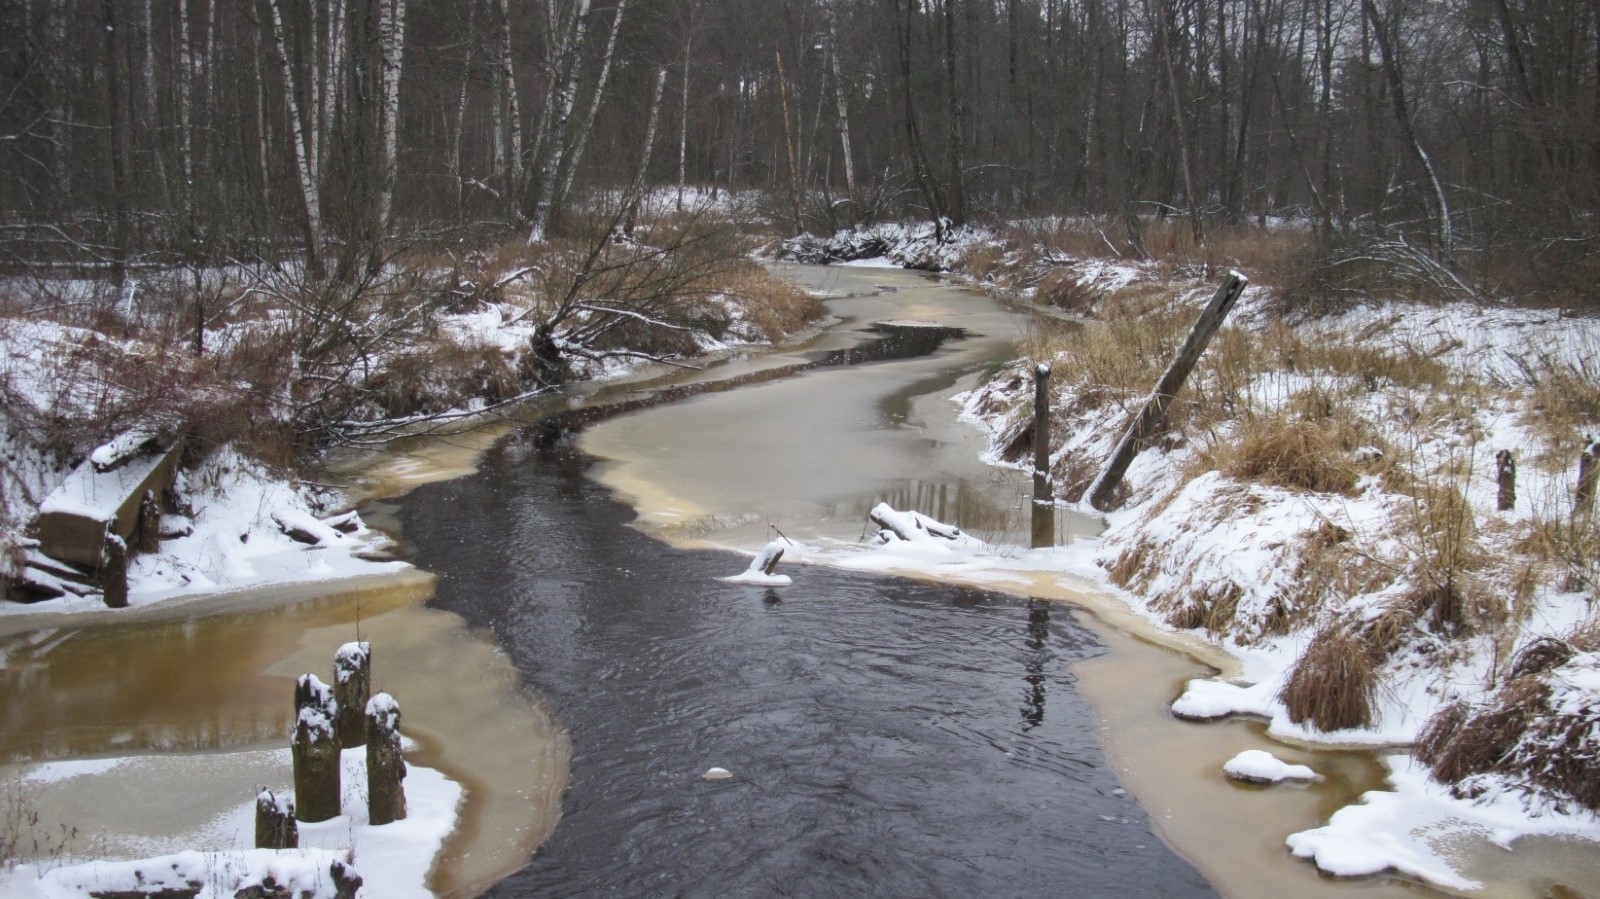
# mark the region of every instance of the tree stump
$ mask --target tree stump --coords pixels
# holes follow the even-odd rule
[[[127,579],[128,551],[125,542],[114,533],[107,531],[102,550],[102,559],[98,574],[103,593],[104,604],[110,608],[125,608],[128,604],[128,588]]]
[[[270,790],[264,789],[257,794],[256,801],[255,846],[261,849],[298,849],[298,830],[295,818],[295,809],[293,800],[287,797],[279,797]]]
[[[1510,450],[1501,450],[1496,453],[1497,489],[1497,509],[1502,512],[1514,510],[1516,494],[1516,465]]]
[[[363,641],[343,644],[337,651],[334,659],[335,699],[338,707],[337,734],[341,748],[347,749],[366,745],[366,723],[362,714],[370,697],[371,671],[371,654],[370,643]]]
[[[335,727],[337,706],[330,688],[313,675],[307,673],[298,680],[295,695],[296,717],[292,745],[297,820],[308,822],[326,821],[341,814],[340,746]]]
[[[335,899],[355,899],[358,892],[364,881],[354,867],[342,861],[335,859],[330,866],[330,876],[336,888]]]
[[[368,703],[365,711],[369,822],[376,826],[403,819],[407,816],[406,802],[402,782],[407,771],[402,755],[399,728],[401,715],[398,703],[388,693],[378,693]]]

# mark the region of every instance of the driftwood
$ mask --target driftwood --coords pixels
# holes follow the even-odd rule
[[[914,527],[930,535],[952,541],[958,539],[961,535],[959,528],[944,524],[922,515],[913,512],[904,514],[910,518]],[[869,519],[881,528],[892,532],[903,541],[911,541],[917,539],[916,534],[909,531],[901,523],[895,522],[893,518],[879,510],[888,508],[884,503],[869,512]]]
[[[341,812],[341,789],[340,746],[335,728],[337,708],[332,691],[314,675],[306,674],[298,680],[295,692],[296,718],[291,748],[298,821],[318,822],[337,817]]]
[[[1248,283],[1248,279],[1236,271],[1230,272],[1198,319],[1185,342],[1177,352],[1141,411],[1131,424],[1109,459],[1085,494],[1091,506],[1100,511],[1110,511],[1117,488],[1133,459],[1164,423],[1170,405],[1214,335]]]
[[[769,576],[775,575],[776,569],[784,554],[784,548],[776,541],[772,541],[766,544],[751,566],[752,570],[759,568],[762,574]]]
[[[377,827],[407,817],[406,801],[402,782],[406,773],[406,766],[402,756],[399,729],[401,715],[398,703],[388,693],[379,693],[370,700],[365,708],[366,744],[369,822]]]
[[[298,849],[298,831],[293,800],[286,797],[279,797],[269,789],[262,789],[256,797],[255,846],[262,849]]]
[[[371,671],[371,644],[363,641],[343,644],[336,652],[334,660],[334,696],[337,707],[337,736],[341,749],[353,748],[365,745],[367,731],[363,713],[370,697]]]

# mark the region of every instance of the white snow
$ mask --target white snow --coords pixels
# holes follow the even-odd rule
[[[366,759],[364,747],[342,752],[342,779],[346,786],[343,814],[326,822],[298,824],[301,849],[277,851],[253,849],[255,797],[251,796],[208,826],[203,834],[176,834],[165,854],[139,859],[67,859],[46,865],[21,864],[9,872],[0,872],[0,896],[4,899],[80,899],[90,890],[131,890],[144,883],[197,881],[203,884],[199,899],[232,899],[236,890],[270,873],[279,883],[310,891],[313,899],[333,896],[328,867],[334,859],[349,860],[365,882],[358,895],[366,899],[432,899],[425,879],[444,840],[454,830],[463,788],[434,769],[408,763],[405,785],[408,817],[384,826],[370,826],[365,805]],[[45,764],[29,776],[51,783],[74,777],[117,777],[116,769],[137,760],[131,758]],[[267,752],[287,782],[292,765],[289,749]]]
[[[1244,750],[1224,764],[1224,772],[1231,778],[1253,783],[1277,783],[1287,780],[1316,780],[1318,775],[1310,767],[1285,763],[1269,752],[1262,750]]]

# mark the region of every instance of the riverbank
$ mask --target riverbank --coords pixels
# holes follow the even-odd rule
[[[1576,485],[1580,459],[1600,421],[1589,357],[1600,342],[1600,322],[1555,310],[1460,302],[1357,301],[1335,311],[1308,309],[1281,285],[1252,286],[1181,397],[1161,438],[1137,458],[1102,537],[1078,543],[1053,563],[1114,596],[1155,629],[1201,637],[1237,659],[1220,679],[1193,679],[1173,705],[1173,713],[1198,720],[1240,715],[1265,720],[1270,735],[1290,745],[1382,746],[1390,786],[1288,838],[1290,850],[1341,876],[1396,870],[1456,891],[1483,887],[1487,842],[1510,847],[1525,835],[1600,840],[1591,775],[1600,750],[1593,727],[1600,704],[1600,624],[1593,618],[1595,517]],[[988,436],[985,458],[997,465],[1030,469],[1032,370],[1052,363],[1053,480],[1064,505],[1095,513],[1076,503],[1214,286],[1196,268],[1067,255],[981,233],[943,261],[1073,315],[1080,325],[1032,334],[1022,358],[959,397],[964,416]],[[893,231],[877,242],[855,234],[832,242],[838,254],[866,244],[908,265],[927,256],[916,239],[897,252]],[[1502,451],[1518,466],[1514,498],[1496,488]]]

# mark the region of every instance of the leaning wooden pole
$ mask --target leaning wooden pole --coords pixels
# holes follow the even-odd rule
[[[1114,495],[1134,457],[1162,425],[1173,400],[1202,354],[1247,285],[1249,279],[1233,270],[1218,289],[1161,378],[1153,392],[1086,493],[1089,504],[1099,511],[1110,511]]]

